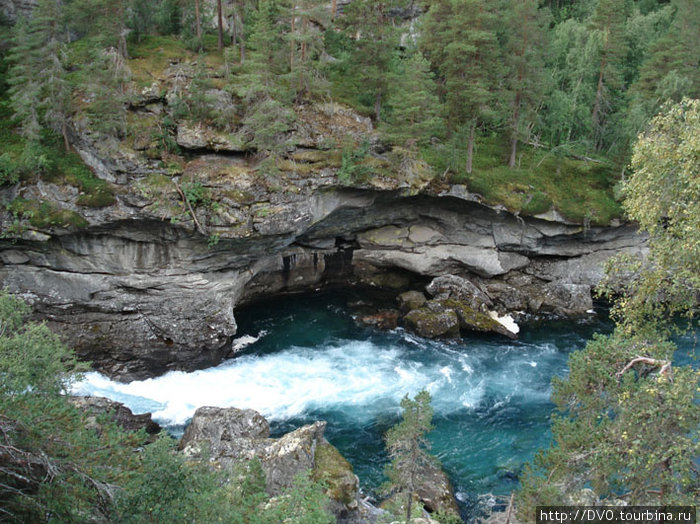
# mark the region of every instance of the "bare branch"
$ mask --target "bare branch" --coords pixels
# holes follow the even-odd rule
[[[652,366],[660,368],[659,373],[667,378],[671,382],[673,382],[673,375],[671,362],[662,360],[654,359],[646,357],[635,357],[620,371],[616,373],[616,377],[619,382],[624,374],[625,373],[639,363],[643,363]]]
[[[187,208],[198,230],[203,236],[207,236],[205,232],[197,218],[191,205],[189,201],[178,183],[174,183],[176,188]]]

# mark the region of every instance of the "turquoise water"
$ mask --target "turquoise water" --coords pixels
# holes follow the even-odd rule
[[[521,337],[516,341],[494,336],[470,336],[457,343],[429,341],[399,330],[383,332],[357,326],[346,303],[359,298],[351,293],[327,293],[316,296],[290,297],[252,307],[236,314],[240,332],[234,343],[243,348],[238,357],[213,368],[190,373],[172,372],[157,378],[125,384],[116,383],[94,372],[75,388],[78,393],[102,395],[123,402],[135,412],[152,412],[155,419],[175,432],[181,431],[197,407],[207,405],[255,408],[270,420],[274,434],[280,434],[314,420],[328,420],[327,438],[351,461],[365,490],[371,494],[383,481],[384,454],[382,436],[399,419],[399,402],[405,394],[413,395],[425,387],[432,395],[436,429],[432,435],[433,453],[441,459],[465,512],[472,513],[479,493],[508,494],[515,486],[523,464],[550,441],[549,417],[554,406],[549,402],[551,377],[564,375],[569,352],[582,348],[592,333],[609,331],[610,324],[597,318],[577,321],[556,321],[522,326]]]

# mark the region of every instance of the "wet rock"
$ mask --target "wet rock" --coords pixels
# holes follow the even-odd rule
[[[446,275],[435,278],[426,287],[426,291],[434,298],[439,300],[452,299],[461,303],[476,311],[484,312],[493,307],[493,303],[490,297],[472,282],[470,280],[454,275]]]
[[[424,294],[419,291],[412,290],[400,294],[397,298],[397,300],[399,307],[402,312],[406,313],[412,310],[419,309],[424,306],[427,300]]]
[[[404,324],[407,329],[425,338],[458,338],[460,325],[458,315],[452,309],[433,311],[427,307],[411,311],[404,317]]]
[[[487,313],[482,313],[480,310],[474,309],[468,304],[455,299],[446,299],[437,302],[446,310],[454,311],[458,317],[460,329],[464,331],[491,332],[506,336],[510,338],[515,338],[517,333],[509,329],[491,315]]]
[[[360,316],[357,320],[363,325],[382,330],[390,330],[397,329],[400,316],[399,312],[395,310],[386,310],[373,314]]]
[[[418,485],[416,492],[419,499],[427,510],[432,513],[440,512],[449,515],[459,516],[459,509],[452,486],[446,474],[439,465],[434,465],[425,468],[420,474]]]
[[[76,407],[89,415],[88,424],[98,426],[97,418],[101,416],[105,415],[114,420],[116,424],[127,430],[132,431],[143,430],[150,435],[154,435],[160,432],[161,428],[157,423],[152,420],[150,413],[136,415],[128,408],[121,403],[101,397],[77,396],[70,396],[69,401]]]

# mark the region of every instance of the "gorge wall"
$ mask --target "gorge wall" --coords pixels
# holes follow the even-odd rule
[[[329,186],[315,189],[303,198],[277,203],[274,213],[255,219],[246,234],[209,246],[207,237],[180,225],[139,217],[108,220],[80,231],[46,233],[26,231],[21,239],[0,243],[0,285],[32,302],[37,313],[99,369],[123,379],[155,375],[170,369],[190,369],[215,364],[227,355],[229,339],[236,333],[235,308],[248,300],[285,291],[312,291],[325,284],[358,283],[400,288],[410,284],[399,277],[408,273],[428,277],[452,274],[468,277],[485,291],[503,311],[581,315],[591,307],[590,288],[600,280],[605,259],[620,251],[637,253],[643,250],[643,241],[631,226],[583,229],[579,226],[531,218],[525,219],[453,196],[404,196],[399,192]]]
[[[317,102],[295,106],[296,119],[285,138],[295,146],[281,155],[271,171],[250,148],[248,132],[241,123],[241,104],[227,90],[211,88],[204,94],[212,111],[227,116],[226,126],[212,127],[177,118],[173,106],[186,93],[196,72],[195,57],[169,61],[162,69],[133,60],[134,78],[128,89],[128,133],[119,139],[99,134],[85,115],[75,114],[70,132],[71,144],[109,194],[88,195],[69,180],[33,178],[0,187],[0,201],[9,203],[0,215],[0,286],[32,303],[37,317],[46,321],[84,358],[106,373],[124,380],[156,375],[172,369],[191,369],[213,365],[230,354],[230,339],[236,334],[235,308],[258,298],[282,292],[311,292],[322,286],[362,284],[398,290],[423,287],[432,277],[455,275],[469,279],[499,311],[580,316],[592,307],[591,288],[601,279],[604,261],[617,252],[642,253],[645,243],[632,226],[586,227],[563,220],[554,210],[537,217],[525,217],[486,204],[463,185],[453,185],[414,157],[410,162],[382,144],[370,121],[337,103]],[[369,143],[369,153],[362,163],[372,174],[359,180],[340,176],[348,143]],[[178,154],[161,148],[166,116],[176,123],[168,129]]]

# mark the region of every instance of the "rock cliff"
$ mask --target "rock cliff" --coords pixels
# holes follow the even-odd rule
[[[149,72],[150,86],[132,82],[128,112],[129,134],[121,140],[102,136],[77,114],[71,134],[74,148],[115,196],[90,208],[81,189],[68,184],[38,180],[0,188],[0,200],[41,203],[22,217],[6,212],[0,220],[0,285],[30,301],[38,318],[43,319],[96,368],[124,380],[147,377],[173,369],[194,369],[216,364],[230,353],[229,341],[236,332],[235,309],[256,298],[277,293],[311,291],[325,285],[365,284],[404,291],[434,278],[451,275],[469,280],[496,314],[516,312],[581,315],[591,308],[591,288],[602,277],[603,263],[616,252],[642,253],[645,242],[630,225],[585,228],[553,216],[526,217],[486,205],[464,186],[450,185],[417,161],[407,167],[384,149],[368,120],[333,102],[295,107],[297,118],[288,140],[297,144],[279,159],[271,172],[263,167],[250,148],[245,127],[240,125],[239,106],[229,93],[213,88],[206,98],[212,109],[229,115],[226,126],[201,126],[180,118],[171,132],[180,154],[161,150],[156,137],[163,132],[164,115],[175,117],[173,98],[184,90],[196,67],[185,59]],[[364,162],[371,175],[359,181],[340,178],[344,144],[349,143],[369,142],[371,150]],[[43,206],[79,219],[35,221]],[[134,58],[132,67],[146,68]]]

